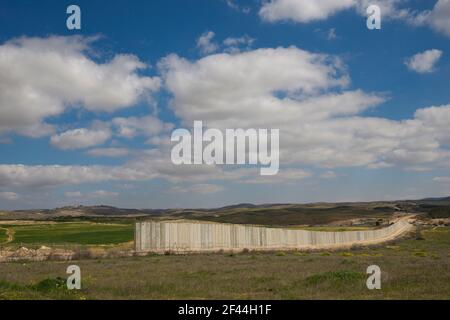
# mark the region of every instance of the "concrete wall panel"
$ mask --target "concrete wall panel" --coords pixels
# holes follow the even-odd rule
[[[375,243],[389,240],[412,227],[406,219],[400,219],[386,228],[359,231],[325,232],[279,228],[272,228],[248,225],[228,224],[188,221],[148,221],[136,223],[135,238],[136,252],[163,252],[167,251],[184,252],[214,251],[223,250],[240,250],[244,249],[259,250],[298,249],[333,248],[333,247]]]

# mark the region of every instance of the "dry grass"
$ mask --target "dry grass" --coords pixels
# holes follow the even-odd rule
[[[327,252],[327,256],[320,252],[301,253],[291,252],[228,254],[169,255],[155,255],[115,259],[82,260],[70,262],[52,261],[33,263],[12,263],[0,264],[0,298],[21,299],[25,298],[102,299],[450,299],[450,227],[423,231],[424,240],[419,241],[414,238],[398,241],[389,247],[363,248],[340,252]],[[36,290],[38,284],[47,279],[49,283],[58,277],[66,277],[65,270],[70,263],[80,265],[82,272],[82,290],[76,293],[65,290]],[[365,285],[367,267],[373,264],[380,265],[382,272],[382,290],[368,290]]]

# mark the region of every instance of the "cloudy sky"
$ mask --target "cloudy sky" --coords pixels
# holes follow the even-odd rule
[[[82,30],[66,29],[66,8],[73,2],[2,0],[0,6],[0,209],[48,208],[74,204],[102,204],[138,208],[213,207],[242,202],[264,203],[287,202],[386,200],[450,195],[450,0],[292,0],[98,1],[77,1],[82,13]],[[194,120],[201,120],[209,128],[280,128],[280,171],[278,175],[261,177],[257,168],[245,166],[174,166],[170,160],[170,134],[176,127],[192,128]],[[375,2],[381,7],[382,30],[368,30],[366,26],[366,7]]]

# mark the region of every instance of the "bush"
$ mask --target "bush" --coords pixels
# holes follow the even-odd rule
[[[33,288],[34,289],[40,292],[49,292],[61,290],[68,290],[67,287],[66,280],[60,277],[56,277],[58,278],[48,278],[41,281],[34,285]]]
[[[359,272],[344,270],[336,271],[320,273],[309,276],[304,280],[307,285],[317,285],[326,282],[330,282],[335,285],[338,284],[350,283],[351,284],[366,278],[364,273]]]

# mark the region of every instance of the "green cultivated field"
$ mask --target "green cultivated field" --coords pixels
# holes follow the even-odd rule
[[[3,228],[0,227],[0,244],[1,244],[7,241],[8,237],[7,236],[7,230]]]
[[[399,240],[388,245],[334,252],[283,252],[261,253],[252,252],[237,254],[153,255],[138,257],[96,260],[28,262],[24,263],[0,263],[0,299],[56,299],[252,299],[450,299],[450,227],[438,227],[422,231],[422,236]],[[64,284],[65,272],[68,264],[79,264],[82,274],[82,291],[68,292]],[[365,284],[367,277],[366,268],[373,264],[380,266],[382,273],[382,290],[368,290]],[[116,241],[121,237],[107,237]],[[61,241],[68,241],[65,236]]]
[[[22,245],[62,245],[66,244],[89,245],[105,245],[125,243],[133,240],[134,234],[134,224],[130,223],[126,224],[91,223],[92,222],[76,222],[74,223],[36,224],[28,225],[23,225],[7,226],[15,230],[14,239],[11,244]]]
[[[249,224],[276,226],[304,225],[302,224],[315,225],[327,224],[339,220],[344,220],[358,218],[389,218],[392,214],[393,210],[385,211],[381,210],[379,211],[364,206],[360,207],[342,205],[342,206],[323,207],[319,206],[299,206],[264,208],[253,208],[230,210],[218,215],[203,215],[183,213],[183,218],[189,219],[211,221],[222,223]]]

